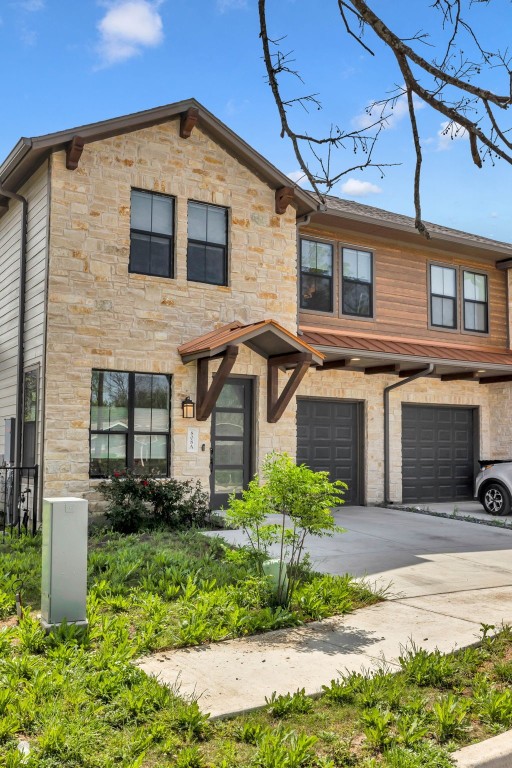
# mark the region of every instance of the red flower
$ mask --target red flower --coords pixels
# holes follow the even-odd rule
[[[118,471],[114,471],[113,475],[115,478],[119,478],[120,476],[120,472]]]
[[[147,485],[148,487],[148,482],[147,480],[143,480],[142,479],[141,484],[146,487]]]

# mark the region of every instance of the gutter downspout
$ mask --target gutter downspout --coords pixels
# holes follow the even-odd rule
[[[390,463],[389,459],[390,451],[389,405],[389,394],[392,390],[405,385],[419,378],[428,376],[434,372],[434,364],[429,364],[427,368],[420,371],[402,380],[384,388],[384,504],[392,503],[389,497],[390,493]]]
[[[18,308],[19,315],[18,324],[18,350],[17,373],[16,418],[15,459],[15,466],[21,467],[22,455],[21,450],[22,446],[23,396],[24,352],[25,295],[26,271],[27,234],[28,216],[28,202],[26,198],[16,193],[11,192],[5,189],[0,184],[0,195],[22,203],[22,223],[20,249],[19,303]]]

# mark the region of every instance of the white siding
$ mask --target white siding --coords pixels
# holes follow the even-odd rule
[[[38,456],[41,442],[41,416],[45,318],[45,307],[49,196],[47,163],[44,163],[19,192],[28,199],[27,263],[25,305],[25,339],[24,362],[25,369],[39,365],[38,422],[37,430],[38,440]],[[4,419],[16,415],[16,395],[17,373],[19,279],[22,205],[16,201],[10,201],[8,212],[0,220],[0,455],[4,453]]]

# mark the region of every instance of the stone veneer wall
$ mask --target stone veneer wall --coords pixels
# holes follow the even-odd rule
[[[210,422],[183,421],[180,402],[187,394],[195,398],[196,363],[183,365],[176,349],[180,344],[235,319],[245,323],[272,317],[291,331],[296,331],[296,244],[295,211],[291,206],[282,217],[274,212],[274,191],[197,127],[188,140],[179,139],[179,119],[168,123],[86,145],[77,171],[66,171],[64,151],[51,156],[51,235],[50,240],[44,462],[44,495],[92,495],[97,482],[88,478],[91,375],[92,368],[172,374],[171,454],[172,476],[198,478],[208,487],[209,471]],[[129,273],[130,191],[132,187],[170,194],[176,197],[175,280]],[[187,199],[227,206],[230,211],[229,242],[229,288],[189,282],[186,278]],[[262,358],[242,346],[233,374],[258,375],[257,398],[256,467],[269,449],[276,448],[295,454],[295,410],[292,403],[278,424],[266,423],[266,365]],[[197,454],[185,453],[185,433],[188,426],[198,426],[206,450]]]
[[[298,392],[298,396],[350,399],[364,402],[365,421],[363,430],[365,462],[364,493],[367,504],[382,502],[384,497],[384,434],[383,391],[386,386],[397,381],[396,377],[385,375],[366,376],[360,372],[331,370],[323,372],[309,371]],[[402,403],[435,404],[475,406],[480,408],[480,456],[485,457],[491,451],[499,450],[493,432],[493,402],[490,390],[498,385],[483,386],[472,382],[442,382],[438,379],[423,378],[403,386],[390,394],[390,496],[393,501],[400,502],[402,498],[402,475],[401,471],[402,457],[401,445],[402,419]],[[502,430],[510,435],[510,426]]]

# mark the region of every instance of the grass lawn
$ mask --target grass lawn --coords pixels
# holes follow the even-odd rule
[[[333,768],[339,766],[390,766],[394,768],[442,768],[449,765],[446,749],[512,726],[512,635],[507,629],[496,639],[484,641],[482,647],[447,657],[420,651],[405,653],[400,674],[352,675],[327,685],[324,696],[314,702],[299,692],[292,696],[272,698],[265,711],[229,721],[210,722],[194,703],[182,701],[177,692],[160,686],[132,665],[135,658],[154,649],[197,644],[285,626],[346,611],[375,601],[378,597],[349,578],[313,576],[298,588],[292,610],[270,607],[267,585],[252,572],[246,554],[195,532],[179,534],[104,535],[90,539],[89,632],[68,627],[46,637],[28,609],[18,626],[14,614],[13,595],[18,577],[24,579],[23,593],[28,607],[39,608],[39,582],[40,540],[25,538],[0,545],[0,766],[156,768]],[[19,738],[30,742],[30,757],[23,757],[16,747]]]

